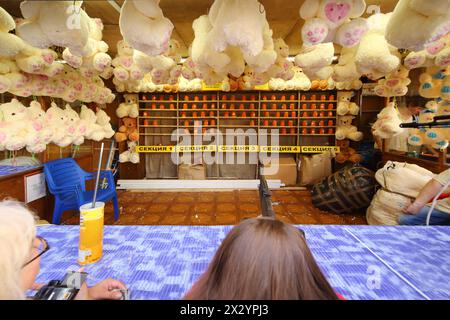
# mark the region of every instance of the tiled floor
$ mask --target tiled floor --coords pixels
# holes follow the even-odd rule
[[[119,191],[120,219],[114,223],[112,206],[109,202],[105,209],[105,224],[132,225],[220,225],[235,224],[245,218],[258,216],[260,213],[258,191],[241,191],[210,192],[143,192]],[[295,224],[367,224],[364,213],[337,214],[319,210],[312,205],[309,191],[298,191],[274,190],[272,198],[275,211],[278,219]],[[63,217],[63,224],[79,224],[78,214],[66,213]]]

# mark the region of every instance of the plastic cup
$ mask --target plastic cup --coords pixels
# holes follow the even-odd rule
[[[80,207],[80,232],[79,247],[78,264],[84,265],[96,262],[102,258],[103,250],[103,237],[104,215],[104,209],[105,203],[96,201],[94,209],[91,202]]]

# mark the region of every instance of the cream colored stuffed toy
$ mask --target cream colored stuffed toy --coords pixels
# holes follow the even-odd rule
[[[87,126],[86,129],[86,133],[85,138],[88,139],[96,141],[100,141],[104,139],[105,137],[105,131],[103,127],[101,125],[97,124],[97,117],[93,110],[89,109],[86,105],[82,105],[80,115],[80,119],[84,120]]]
[[[404,67],[405,66],[400,65],[399,68],[385,77],[385,78],[378,81],[377,85],[374,90],[378,96],[386,97],[403,96],[408,92],[408,86],[412,81],[408,78],[409,70]]]
[[[160,55],[168,49],[172,31],[174,27],[170,20],[164,17],[163,13],[159,6],[159,0],[149,0],[145,1],[135,0],[126,0],[122,5],[120,15],[119,24],[121,33],[125,41],[130,44],[133,48],[142,52],[150,56]]]
[[[302,35],[303,43],[308,46],[313,46],[322,43],[333,42],[344,47],[351,47],[358,44],[362,37],[368,29],[366,21],[359,17],[365,12],[365,0],[305,0],[302,5],[299,12],[300,16],[305,22],[302,28]]]
[[[137,118],[139,114],[138,103],[138,95],[134,94],[124,94],[124,96],[125,102],[121,103],[117,109],[116,110],[116,115],[120,118],[129,117],[133,118]]]
[[[396,6],[386,29],[386,38],[389,43],[397,48],[406,49],[413,51],[418,51],[423,50],[425,45],[434,42],[446,34],[450,31],[450,0],[400,0]]]
[[[348,114],[352,115],[356,115],[355,116],[359,114],[359,108],[357,104],[353,102],[351,102],[352,97],[354,96],[354,92],[339,91],[337,95],[338,102],[337,107],[337,112],[338,116],[343,116]]]
[[[395,102],[390,102],[387,106],[380,111],[377,116],[377,120],[372,127],[373,131],[373,134],[383,139],[388,139],[401,133],[406,129],[400,128],[402,121],[399,116],[398,112],[395,107]]]
[[[0,7],[0,44],[1,42],[0,51],[0,57],[13,58],[22,51],[25,45],[23,40],[17,36],[9,32],[15,29],[16,25],[13,18],[11,16],[7,11]]]
[[[355,58],[355,62],[358,70],[361,74],[367,75],[371,75],[371,79],[377,79],[388,74],[393,71],[399,66],[400,62],[396,48],[391,47],[387,42],[384,35],[385,33],[386,26],[392,14],[392,13],[388,14],[374,14],[368,18],[369,30],[362,38],[357,50]]]
[[[301,51],[295,58],[295,64],[302,68],[303,72],[312,80],[317,79],[327,79],[331,76],[333,72],[333,68],[331,66],[333,60],[334,54],[334,48],[333,43],[329,42],[330,43],[323,43],[309,47],[303,47]]]
[[[12,99],[11,101],[0,105],[0,119],[7,134],[7,139],[2,142],[2,144],[6,150],[15,151],[24,148],[31,139],[35,136],[35,132],[28,118],[25,106],[16,99]]]
[[[110,121],[111,119],[103,109],[97,108],[96,119],[97,117],[96,124],[97,124],[103,129],[104,133],[104,137],[108,139],[113,137],[115,133],[115,132],[112,128]]]
[[[140,162],[140,158],[139,153],[135,152],[136,148],[137,142],[133,141],[127,141],[128,149],[120,154],[119,157],[119,162],[122,163],[130,162],[134,164],[136,164]]]
[[[72,53],[80,56],[88,41],[89,35],[89,17],[81,7],[83,1],[23,1],[20,5],[21,12],[24,19],[17,27],[16,31],[17,35],[33,46],[39,48],[47,48],[53,45],[63,47],[69,48]]]
[[[354,119],[354,116],[348,115],[344,115],[346,116],[338,116],[336,133],[335,134],[337,140],[341,140],[348,139],[355,141],[359,141],[362,140],[363,136],[362,132],[358,131],[357,127],[351,124],[353,119]]]

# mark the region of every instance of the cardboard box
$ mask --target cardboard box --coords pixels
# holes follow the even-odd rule
[[[273,174],[265,174],[266,180],[281,180],[282,183],[287,186],[291,186],[296,185],[297,179],[297,164],[294,158],[288,157],[280,157],[274,161],[264,164],[264,169],[275,170],[279,167],[277,172]]]
[[[193,165],[189,164],[181,164],[179,167],[179,179],[182,180],[205,180],[206,178],[206,166],[202,164]]]

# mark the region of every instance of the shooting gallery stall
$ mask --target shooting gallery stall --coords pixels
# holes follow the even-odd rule
[[[450,137],[450,0],[299,0],[189,0],[23,1],[0,0],[0,205],[9,206],[11,198],[21,201],[39,217],[40,255],[52,248],[39,276],[46,283],[56,275],[65,283],[75,275],[90,285],[91,278],[79,272],[58,276],[76,263],[101,280],[107,277],[126,279],[131,292],[115,288],[127,299],[177,299],[183,297],[204,271],[232,227],[261,216],[289,227],[295,224],[307,246],[314,239],[311,251],[330,286],[330,296],[354,299],[449,299],[450,273],[445,268],[425,273],[448,260],[448,229],[439,227],[419,228],[410,225],[448,225],[450,214],[446,189],[450,180],[448,149]],[[363,285],[369,265],[386,275],[379,289],[367,291]],[[408,249],[398,243],[412,243],[412,234],[425,244],[438,243],[438,251],[430,253],[415,242]],[[48,286],[35,297],[48,298],[57,290]],[[65,287],[58,297],[76,295]],[[3,226],[18,217],[8,217]]]

